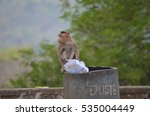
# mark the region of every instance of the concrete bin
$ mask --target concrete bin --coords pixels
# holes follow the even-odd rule
[[[119,91],[118,73],[118,72],[117,68],[113,67],[89,67],[89,70],[91,70],[87,73],[73,74],[64,72],[64,98],[67,99],[118,99],[120,98]]]

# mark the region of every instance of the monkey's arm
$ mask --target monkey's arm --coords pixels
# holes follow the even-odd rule
[[[79,53],[76,45],[74,45],[71,50],[71,54],[69,58],[72,59],[79,59]]]
[[[61,57],[66,60],[67,58],[67,56],[65,51],[65,49],[62,53]]]
[[[72,48],[71,53],[71,54],[69,58],[70,59],[77,59],[73,56],[75,56],[75,52]]]

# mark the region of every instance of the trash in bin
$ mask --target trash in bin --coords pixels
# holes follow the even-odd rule
[[[84,62],[82,61],[81,61],[74,59],[68,59],[68,61],[64,66],[64,70],[69,73],[84,73],[89,72],[89,69],[86,67]]]

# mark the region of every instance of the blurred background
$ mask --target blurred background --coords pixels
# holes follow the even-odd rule
[[[118,68],[120,85],[150,85],[150,0],[0,0],[0,88],[33,87],[54,87],[63,86],[63,77],[60,71],[61,67],[58,60],[57,51],[57,38],[59,32],[63,30],[69,30],[79,46],[80,55],[80,59],[84,61],[87,66],[113,66]]]

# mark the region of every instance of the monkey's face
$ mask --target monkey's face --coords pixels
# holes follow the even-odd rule
[[[61,31],[59,35],[57,36],[59,36],[58,41],[60,43],[64,43],[68,40],[69,32],[67,32]]]

